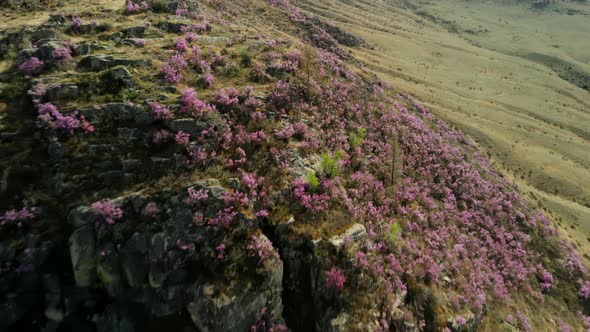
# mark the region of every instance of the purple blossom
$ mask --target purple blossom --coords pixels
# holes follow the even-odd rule
[[[148,104],[151,108],[151,117],[157,120],[169,120],[174,118],[174,114],[167,108],[156,102],[148,102]]]
[[[190,140],[190,134],[186,133],[182,132],[184,131],[180,131],[176,134],[175,139],[176,143],[179,145],[185,146],[189,144]]]
[[[194,187],[190,187],[187,189],[188,195],[188,197],[184,200],[187,204],[191,205],[206,201],[207,200],[209,196],[208,191],[204,189],[198,190],[197,191]]]
[[[188,42],[183,38],[182,37],[178,37],[175,42],[175,48],[178,52],[183,53],[188,52],[190,49]]]
[[[25,205],[19,210],[14,209],[4,212],[4,214],[0,216],[0,220],[3,225],[14,224],[18,226],[18,227],[22,227],[22,224],[25,222],[35,218],[35,209],[29,207]]]
[[[103,201],[98,201],[92,204],[91,208],[93,212],[100,216],[107,224],[111,225],[115,223],[115,221],[120,220],[123,216],[123,211],[110,200],[101,200]]]
[[[69,61],[72,59],[71,54],[71,50],[68,48],[62,47],[64,48],[57,48],[52,51],[52,56],[56,59],[61,60],[65,62]]]
[[[215,249],[217,253],[217,259],[224,259],[225,257],[225,251],[226,247],[225,244],[221,243],[223,244],[218,245]]]
[[[157,205],[157,203],[152,201],[147,204],[146,205],[143,209],[142,211],[143,215],[153,218],[157,217],[159,215],[160,211],[160,210]]]
[[[80,27],[83,23],[81,18],[77,16],[73,16],[75,17],[72,17],[72,21],[73,25],[76,29],[80,28]]]
[[[228,107],[230,107],[238,104],[239,102],[239,92],[236,88],[231,87],[226,89],[225,88],[220,90],[217,95],[217,102],[222,105]]]
[[[182,112],[190,112],[195,115],[201,115],[205,113],[214,111],[215,107],[198,99],[196,92],[191,88],[188,87],[182,90],[181,98],[182,106],[180,110]]]
[[[164,129],[162,129],[154,133],[152,140],[154,143],[158,144],[165,143],[172,135],[170,132]]]
[[[326,280],[326,287],[330,289],[334,289],[338,291],[340,291],[343,289],[346,279],[343,273],[340,269],[334,267],[327,273]]]
[[[129,14],[133,14],[148,10],[149,8],[149,4],[145,1],[141,1],[140,4],[136,4],[131,0],[127,0],[126,9],[126,13]]]
[[[213,84],[215,77],[210,73],[206,73],[201,77],[201,81],[206,88],[210,88]]]
[[[44,65],[44,62],[40,60],[36,57],[32,57],[20,65],[19,66],[19,70],[26,74],[27,76],[31,76],[41,71]]]
[[[278,254],[272,245],[272,242],[264,235],[260,234],[251,236],[250,240],[246,248],[248,251],[250,256],[254,256],[258,258],[258,265],[264,265],[268,261],[276,262],[280,259]]]
[[[590,280],[586,280],[582,282],[581,281],[581,285],[578,294],[582,299],[589,299],[590,297]]]

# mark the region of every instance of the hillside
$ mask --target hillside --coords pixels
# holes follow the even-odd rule
[[[588,43],[581,42],[590,32],[590,4],[586,1],[456,1],[452,0],[424,1],[389,1],[303,1],[301,6],[364,39],[371,47],[353,50],[354,56],[364,62],[367,69],[393,85],[416,96],[439,116],[474,138],[499,169],[539,202],[539,207],[554,217],[568,237],[586,252],[590,252],[590,190],[590,136],[590,93],[590,51]]]
[[[368,61],[376,41],[334,18],[342,7],[382,2],[318,2],[277,0],[197,1],[4,1],[0,29],[0,212],[0,331],[17,331],[444,331],[579,331],[590,327],[590,280],[580,255],[585,250],[566,239],[556,223],[491,162],[465,126],[450,124],[423,105],[418,93],[377,76],[379,61]]]

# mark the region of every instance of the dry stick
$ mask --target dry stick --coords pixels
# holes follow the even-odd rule
[[[395,168],[396,164],[395,161],[396,155],[397,137],[394,136],[391,148],[392,148],[392,154],[391,173],[391,181],[390,186],[393,186],[395,182]]]

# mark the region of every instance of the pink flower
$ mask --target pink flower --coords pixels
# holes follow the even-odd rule
[[[208,88],[212,86],[215,78],[212,74],[209,73],[205,73],[201,78],[202,83],[203,81],[204,86]]]
[[[258,264],[261,265],[270,260],[277,262],[279,258],[278,254],[266,236],[262,235],[253,235],[250,240],[246,248],[248,251],[250,256],[254,256],[258,257]]]
[[[178,37],[175,42],[175,47],[178,52],[184,53],[188,51],[189,51],[190,48],[188,43],[184,38],[180,37]]]
[[[73,18],[72,16],[72,21],[73,25],[75,28],[79,28],[82,24],[82,21],[80,17],[76,16],[74,16]]]
[[[52,51],[52,56],[56,59],[66,62],[72,59],[71,54],[71,50],[68,48],[57,48]]]
[[[225,251],[226,247],[223,243],[219,245],[214,249],[217,251],[217,258],[220,259],[224,259]]]
[[[151,217],[153,218],[158,216],[160,212],[160,210],[155,202],[152,201],[147,204],[142,211],[145,216]]]
[[[579,291],[578,294],[582,299],[586,299],[590,298],[590,280],[586,280],[586,281],[581,282],[581,286]]]
[[[33,209],[25,205],[19,210],[14,209],[7,211],[1,216],[0,215],[0,220],[2,224],[15,224],[20,228],[24,222],[35,218],[35,214]]]
[[[151,108],[151,114],[154,119],[159,120],[167,120],[172,119],[174,118],[174,114],[167,108],[156,102],[148,102],[148,104]]]
[[[204,189],[198,190],[197,191],[194,187],[190,187],[187,189],[188,195],[188,196],[185,200],[186,203],[190,205],[206,201],[207,200],[209,196],[208,191]]]
[[[346,279],[344,275],[341,270],[335,267],[334,267],[327,273],[326,278],[326,287],[330,289],[334,289],[338,291],[342,290],[344,286]]]
[[[20,70],[26,74],[27,76],[31,76],[36,73],[40,72],[43,67],[44,63],[44,62],[40,60],[36,57],[31,57],[31,58],[20,65],[19,66],[19,70]]]
[[[152,141],[157,144],[160,144],[165,142],[169,139],[172,134],[168,131],[164,129],[162,129],[153,134],[154,135]]]
[[[181,101],[183,105],[180,110],[182,112],[190,112],[196,115],[201,115],[205,113],[214,111],[214,106],[208,104],[203,101],[199,100],[195,91],[191,88],[188,87],[182,90]]]
[[[182,132],[184,131],[180,131],[176,134],[175,139],[175,140],[177,144],[185,146],[189,144],[190,140],[190,134],[186,133]]]
[[[91,208],[93,212],[102,217],[107,224],[114,224],[116,220],[120,220],[123,216],[123,211],[110,200],[101,200],[103,201],[98,201],[92,204]]]

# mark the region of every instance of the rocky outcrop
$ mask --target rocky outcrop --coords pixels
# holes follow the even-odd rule
[[[282,312],[282,300],[283,262],[279,260],[268,261],[258,272],[263,281],[255,283],[239,280],[233,285],[229,287],[223,284],[204,284],[196,288],[193,300],[188,304],[187,308],[193,321],[200,331],[206,332],[219,331],[247,331],[256,322],[251,318],[256,317],[262,307],[269,311],[278,313]],[[280,316],[271,323],[280,324],[282,320]]]

